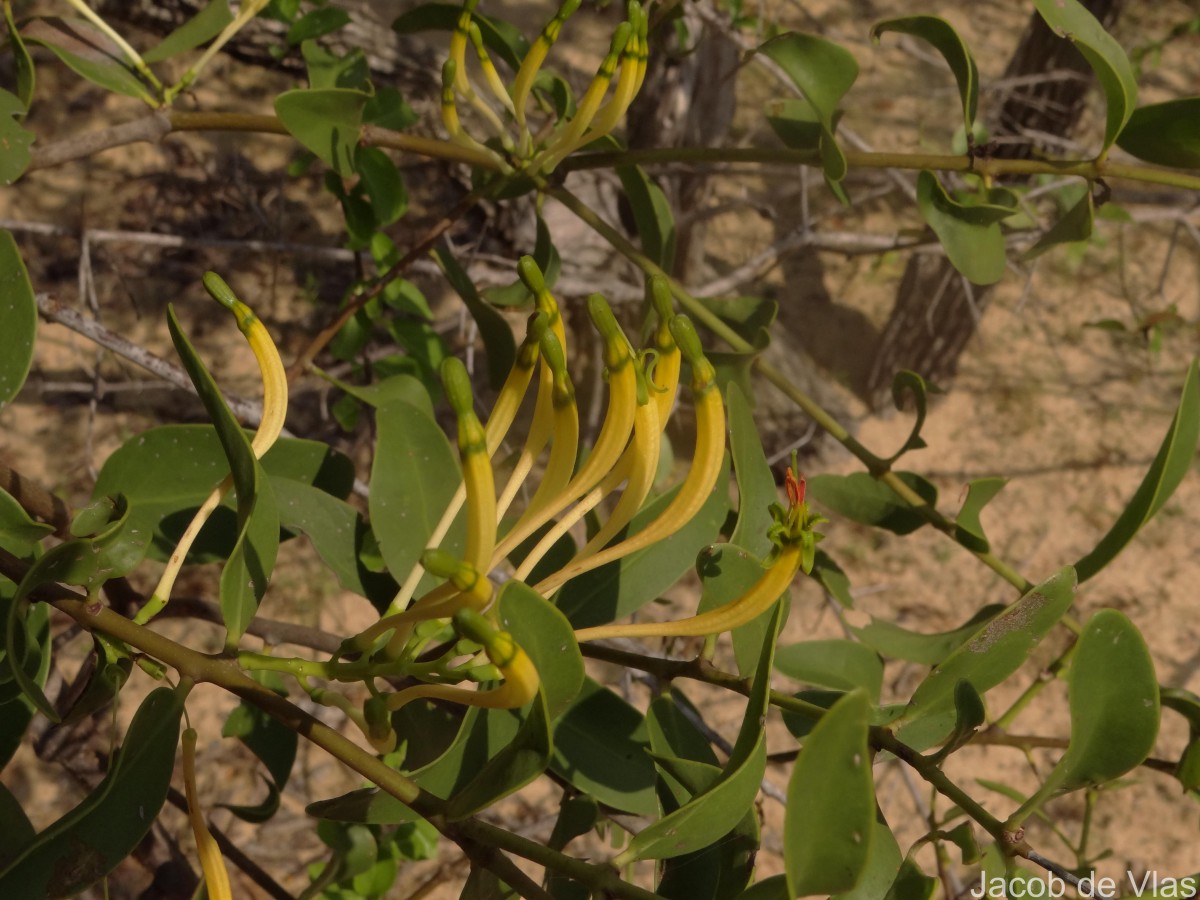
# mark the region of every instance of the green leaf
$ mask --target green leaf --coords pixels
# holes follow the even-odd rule
[[[923,750],[945,738],[953,730],[955,719],[955,694],[959,681],[966,680],[981,696],[1014,673],[1071,605],[1076,584],[1075,571],[1066,567],[1025,595],[987,623],[936,667],[916,689],[901,720],[902,726],[897,736],[915,749]]]
[[[27,376],[32,360],[37,328],[37,307],[32,285],[12,233],[7,230],[0,230],[0,319],[5,325],[0,331],[0,410],[18,394]],[[10,121],[4,113],[3,104],[4,97],[0,94],[0,124]],[[9,154],[0,155],[7,160]],[[5,138],[0,132],[0,141]]]
[[[5,21],[7,26],[14,59],[13,64],[16,70],[17,96],[26,112],[30,109],[34,96],[36,80],[35,66],[12,15],[11,4],[5,4],[3,8]]]
[[[679,808],[638,833],[613,863],[619,867],[637,860],[670,858],[697,851],[714,843],[730,832],[753,805],[758,793],[766,767],[766,751],[764,726],[769,703],[770,679],[773,651],[782,619],[782,604],[775,603],[739,734],[726,766],[717,779]]]
[[[20,897],[73,896],[114,869],[143,839],[163,806],[170,783],[184,702],[172,688],[157,688],[143,701],[131,723],[120,751],[114,756],[108,775],[79,805],[42,831],[0,873],[0,897]]]
[[[303,533],[309,540],[323,562],[336,577],[341,587],[369,599],[379,612],[385,610],[400,588],[389,574],[371,571],[363,559],[377,547],[377,541],[371,529],[357,509],[344,501],[309,485],[289,479],[272,477],[270,481],[277,503],[281,527]]]
[[[1094,201],[1090,187],[1071,208],[1022,255],[1026,260],[1038,257],[1058,244],[1079,242],[1089,240],[1093,232],[1094,209]]]
[[[88,56],[78,55],[41,38],[29,38],[28,42],[40,45],[51,51],[58,59],[83,78],[108,91],[144,100],[154,106],[157,102],[149,90],[123,62],[110,54],[90,36],[99,34],[92,30],[91,26],[79,20],[45,17],[41,21],[50,28],[63,32],[63,42],[74,45],[81,42],[91,50]]]
[[[884,897],[893,883],[902,863],[902,855],[895,837],[877,808],[871,836],[868,841],[868,854],[866,862],[855,888],[832,896],[831,900],[877,900]]]
[[[1146,162],[1178,168],[1200,168],[1200,96],[1193,96],[1140,107],[1134,110],[1116,142],[1121,149]]]
[[[766,118],[769,125],[782,142],[790,148],[813,151],[819,151],[822,135],[822,126],[817,112],[808,101],[802,98],[785,98],[769,100],[766,107]]]
[[[955,716],[954,726],[945,744],[930,758],[939,763],[962,746],[971,740],[978,728],[986,723],[986,709],[982,699],[971,683],[961,679],[956,685],[954,694]]]
[[[551,757],[552,744],[545,689],[538,692],[520,728],[513,740],[481,768],[474,772],[471,780],[451,797],[443,808],[448,821],[457,821],[471,816],[530,783],[545,771]]]
[[[672,687],[669,693],[658,696],[651,701],[646,717],[647,730],[651,749],[658,757],[671,757],[703,763],[719,772],[718,760],[707,739],[685,713],[685,708],[692,711],[693,715],[700,715],[678,688]]]
[[[1037,11],[1051,29],[1074,44],[1094,71],[1106,97],[1107,107],[1105,134],[1100,156],[1104,156],[1124,127],[1136,106],[1137,92],[1136,77],[1127,56],[1114,38],[1106,32],[1095,16],[1076,0],[1034,0]]]
[[[518,69],[529,48],[528,42],[516,28],[507,22],[491,19],[478,13],[472,13],[472,21],[480,27],[482,39],[489,53],[498,56],[514,70]],[[446,3],[427,3],[407,11],[398,17],[392,24],[392,29],[401,34],[410,34],[427,30],[455,31],[462,9],[461,5]]]
[[[875,825],[875,804],[868,736],[869,699],[865,691],[858,689],[840,698],[812,729],[795,764],[789,784],[784,827],[784,858],[790,897],[852,891],[867,867]]]
[[[371,523],[388,570],[402,582],[428,545],[430,536],[461,481],[457,453],[439,426],[419,408],[401,400],[392,400],[382,406],[377,417],[378,436],[372,471],[369,501]]]
[[[879,703],[883,674],[883,665],[878,655],[864,644],[842,639],[805,641],[781,647],[776,651],[775,665],[777,670],[790,678],[806,684],[846,691],[861,687],[866,690],[873,704]]]
[[[386,86],[378,87],[367,103],[363,115],[364,121],[380,127],[396,131],[404,130],[419,121],[420,117],[397,90]]]
[[[980,207],[962,204],[949,196],[935,175],[926,169],[918,175],[917,190],[917,203],[922,216],[941,242],[950,261],[958,271],[975,284],[986,285],[998,282],[1003,276],[1006,264],[1005,241],[997,219],[999,212],[990,212],[991,206]]]
[[[331,6],[316,8],[295,21],[286,34],[288,44],[294,46],[308,40],[315,39],[338,30],[350,22],[350,15],[346,10]]]
[[[529,657],[538,671],[550,721],[554,720],[571,705],[583,684],[585,675],[583,661],[571,626],[561,611],[523,582],[513,580],[506,583],[500,590],[497,599],[501,626],[510,632]]]
[[[852,609],[854,605],[854,599],[851,593],[849,579],[838,563],[822,550],[818,549],[814,556],[814,563],[811,575],[831,597],[847,609]]]
[[[227,0],[212,0],[194,16],[174,30],[157,45],[141,55],[144,61],[151,64],[160,62],[197,47],[216,37],[234,19]]]
[[[469,276],[454,257],[448,244],[443,239],[432,252],[451,285],[460,296],[477,325],[486,350],[489,382],[492,389],[499,389],[507,377],[515,359],[516,349],[511,327],[500,313],[480,296]]]
[[[245,631],[266,591],[278,550],[279,538],[279,516],[270,483],[254,454],[247,436],[235,420],[214,380],[181,328],[172,307],[168,307],[168,325],[174,345],[214,425],[231,470],[234,489],[237,494],[237,517],[238,537],[220,580],[220,605],[227,632],[226,647],[235,647]]]
[[[282,93],[275,99],[274,108],[281,122],[291,135],[340,175],[348,178],[352,173],[364,108],[370,95],[363,91],[337,88],[326,88],[315,90],[296,89]]]
[[[561,258],[553,242],[551,233],[543,217],[540,208],[536,212],[536,236],[535,245],[532,255],[543,275],[547,288],[553,288],[561,269]],[[518,307],[523,308],[532,308],[534,301],[533,296],[518,277],[511,284],[488,288],[482,292],[487,301],[495,306],[506,308]]]
[[[16,798],[7,787],[0,783],[0,833],[5,834],[5,841],[0,847],[0,869],[6,867],[22,849],[35,839],[36,831]]]
[[[675,253],[675,227],[673,214],[665,194],[659,186],[639,166],[617,166],[616,171],[630,205],[643,253],[668,273],[673,268]]]
[[[938,664],[980,630],[981,626],[1006,608],[999,604],[990,604],[980,609],[963,625],[946,632],[925,634],[905,629],[885,619],[873,618],[870,624],[862,627],[849,626],[852,633],[867,646],[873,649],[885,658],[906,660],[924,665],[933,666]]]
[[[554,601],[576,628],[604,624],[627,616],[656,598],[695,565],[695,548],[714,539],[726,517],[728,506],[727,474],[718,476],[714,490],[694,517],[675,533],[664,540],[572,579],[558,593]],[[677,487],[648,504],[635,516],[627,530],[614,540],[635,533],[667,507],[678,491]]]
[[[894,462],[905,453],[912,450],[925,448],[926,443],[920,436],[927,414],[927,394],[931,389],[920,375],[908,370],[901,370],[894,376],[892,384],[892,397],[897,410],[903,410],[906,396],[911,396],[916,413],[913,427],[904,443],[896,453],[886,460],[889,464]]]
[[[322,47],[312,40],[306,40],[301,45],[301,53],[305,60],[310,89],[337,88],[370,91],[369,67],[364,52],[357,48],[343,55],[336,54]],[[363,121],[369,121],[372,102],[376,99],[373,94],[363,109]]]
[[[296,756],[298,744],[298,734],[257,708],[242,701],[228,716],[222,728],[222,737],[235,737],[263,763],[270,776],[268,783],[269,793],[266,801],[256,806],[220,804],[244,820],[256,823],[265,821],[273,815],[279,805],[279,796],[287,784]],[[282,679],[260,678],[262,682],[278,692],[283,686]]]
[[[1152,750],[1158,734],[1160,715],[1159,687],[1152,659],[1140,632],[1124,614],[1109,608],[1095,613],[1083,627],[1070,670],[1069,693],[1071,736],[1067,749],[1040,789],[1010,818],[1018,824],[1052,795],[1107,783],[1140,765]]]
[[[355,154],[355,167],[361,177],[377,221],[380,226],[391,225],[405,214],[408,207],[408,197],[405,184],[396,166],[386,152],[377,148],[359,146]]]
[[[15,556],[23,558],[31,555],[40,541],[54,532],[53,526],[37,522],[31,518],[18,501],[5,491],[0,488],[0,546]]]
[[[22,608],[14,602],[17,586],[7,579],[0,578],[0,614],[7,622],[13,619],[13,638],[0,655],[0,771],[5,767],[19,748],[26,730],[45,697],[42,691],[49,673],[52,651],[48,606],[40,603],[22,613],[24,621],[19,621],[16,612]],[[37,690],[36,695],[28,693],[30,683]]]
[[[845,476],[818,475],[808,479],[807,485],[809,496],[828,509],[853,521],[885,529],[899,535],[908,534],[927,524],[927,520],[902,500],[886,485],[866,473],[853,473]],[[937,496],[936,488],[921,476],[908,472],[897,472],[898,476],[932,506],[936,504]]]
[[[698,557],[696,569],[701,579],[702,589],[697,612],[702,613],[728,604],[740,596],[762,577],[764,570],[763,561],[737,545],[717,543],[706,547]],[[757,668],[765,634],[772,614],[772,609],[768,608],[753,620],[733,630],[731,636],[739,673],[749,675]]]
[[[781,66],[815,111],[821,130],[819,147],[825,176],[831,186],[838,185],[847,173],[846,159],[834,137],[835,125],[834,118],[839,102],[857,78],[858,66],[853,56],[841,46],[814,35],[790,32],[771,39],[757,50]]]
[[[938,885],[938,880],[925,874],[911,858],[906,858],[902,861],[895,878],[885,896],[884,900],[929,900]]]
[[[93,491],[94,500],[122,490],[129,504],[129,527],[151,535],[150,555],[157,560],[166,560],[195,509],[230,469],[214,427],[206,425],[171,425],[157,427],[133,436],[105,460]],[[287,438],[278,440],[259,462],[275,484],[285,479],[315,486],[340,498],[348,495],[353,483],[353,467],[348,458],[319,442]],[[236,532],[231,500],[228,496],[201,533],[188,560],[208,562],[229,557]]]
[[[1157,513],[1189,471],[1200,437],[1200,360],[1193,360],[1188,369],[1178,405],[1170,427],[1146,475],[1118,519],[1093,550],[1075,564],[1081,582],[1087,580],[1106,566],[1133,538],[1139,529]]]
[[[980,514],[983,509],[1003,488],[1007,483],[1007,479],[998,477],[990,477],[973,480],[968,485],[967,494],[960,511],[955,520],[955,538],[961,544],[976,552],[987,552],[990,546],[980,521]]]
[[[769,506],[779,501],[774,476],[767,462],[751,407],[740,387],[731,383],[725,393],[726,407],[729,426],[731,454],[738,491],[738,517],[729,541],[761,559],[765,558],[773,548],[768,533],[773,521]]]
[[[550,768],[580,791],[613,808],[641,816],[654,816],[659,812],[654,788],[656,777],[654,765],[646,754],[646,730],[642,715],[615,694],[589,678],[585,682],[574,703],[556,722],[553,730],[554,752]]]
[[[978,94],[978,69],[969,48],[951,24],[939,17],[930,15],[917,15],[890,19],[878,23],[871,29],[871,37],[877,44],[881,34],[887,32],[905,33],[920,38],[933,46],[943,57],[954,75],[959,91],[965,131],[970,132],[976,117]]]

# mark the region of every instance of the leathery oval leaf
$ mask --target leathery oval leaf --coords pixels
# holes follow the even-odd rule
[[[769,507],[779,499],[774,477],[766,458],[750,404],[740,387],[735,383],[730,383],[724,391],[729,425],[731,454],[738,491],[738,516],[729,542],[760,558],[765,558],[773,547],[767,532],[773,523]]]
[[[998,282],[1003,276],[1006,264],[1005,241],[997,221],[979,221],[979,211],[963,205],[951,198],[934,174],[924,169],[917,178],[917,204],[922,216],[941,242],[948,258],[957,270],[974,284],[989,285]]]
[[[864,644],[842,639],[804,641],[780,647],[776,653],[775,668],[785,675],[806,684],[841,690],[849,690],[859,687],[866,689],[873,703],[879,703],[883,674],[883,665],[879,656]]]
[[[355,148],[358,142],[364,108],[370,95],[362,91],[339,88],[299,89],[284,92],[277,97],[274,104],[276,113],[283,125],[293,137],[340,175],[348,177],[354,173]]]
[[[1134,111],[1117,139],[1117,146],[1135,157],[1155,164],[1180,168],[1200,168],[1200,95],[1143,106]]]
[[[1081,582],[1086,580],[1106,566],[1132,539],[1140,528],[1158,511],[1178,486],[1190,469],[1200,435],[1200,360],[1194,360],[1189,367],[1174,418],[1149,470],[1126,507],[1112,527],[1092,551],[1075,564]]]
[[[784,857],[790,897],[837,893],[853,889],[867,867],[874,833],[876,812],[868,737],[869,696],[859,688],[838,700],[811,731],[795,764],[789,784],[784,827]]]
[[[1103,27],[1093,14],[1076,0],[1034,0],[1037,11],[1050,28],[1073,43],[1094,71],[1105,95],[1107,106],[1105,133],[1101,156],[1105,155],[1129,119],[1136,105],[1137,93],[1136,77],[1128,58],[1118,43]]]
[[[985,624],[971,637],[945,658],[916,689],[902,717],[898,737],[918,750],[923,750],[939,742],[953,730],[956,718],[954,698],[958,681],[967,681],[981,696],[1014,673],[1047,633],[1061,618],[1073,601],[1076,582],[1074,569],[1066,567],[1027,593]]]
[[[753,804],[765,773],[766,751],[764,728],[769,696],[771,667],[782,615],[782,604],[776,603],[764,642],[739,735],[725,768],[714,782],[678,809],[638,833],[613,863],[619,866],[640,859],[665,859],[693,852],[713,844],[734,828]]]
[[[0,330],[0,410],[13,399],[23,386],[32,361],[37,327],[37,309],[35,296],[28,274],[13,236],[9,230],[0,230],[0,321],[4,322],[4,328]]]
[[[498,602],[501,626],[512,634],[537,669],[548,710],[548,718],[552,721],[569,707],[582,686],[585,674],[583,660],[569,622],[555,606],[522,582],[513,580],[506,583],[500,590]]]
[[[579,790],[616,809],[644,816],[656,816],[659,810],[654,788],[656,779],[655,767],[646,752],[646,725],[641,714],[615,694],[589,678],[571,706],[555,723],[553,732],[554,752],[550,768]]]
[[[0,874],[0,897],[73,896],[108,873],[138,845],[153,823],[166,798],[175,759],[183,706],[182,698],[170,687],[157,688],[143,701],[131,723],[120,751],[114,756],[108,775],[79,805],[42,831]]]
[[[871,38],[878,43],[880,34],[887,32],[905,33],[922,39],[932,45],[943,57],[954,75],[959,91],[965,131],[970,132],[976,116],[978,96],[978,69],[969,48],[950,23],[940,17],[931,15],[917,15],[886,20],[878,23],[871,30]]]
[[[429,538],[461,480],[457,453],[439,426],[415,405],[396,399],[381,405],[377,417],[378,436],[370,486],[369,505],[372,526],[388,570],[402,582],[428,545]]]
[[[519,730],[510,743],[478,770],[467,784],[450,798],[445,807],[445,814],[450,821],[457,821],[472,815],[525,786],[546,771],[552,751],[552,743],[546,699],[544,690],[539,690],[531,705]]]
[[[1088,620],[1080,637],[1069,678],[1069,703],[1071,715],[1071,738],[1066,752],[1056,768],[1061,770],[1059,790],[1065,791],[1109,781],[1129,771],[1144,761],[1152,749],[1158,733],[1160,714],[1158,682],[1150,653],[1137,627],[1118,610],[1106,609],[1097,612]]]

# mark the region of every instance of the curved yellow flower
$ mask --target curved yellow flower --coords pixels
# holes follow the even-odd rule
[[[521,521],[497,545],[492,564],[496,565],[512,550],[569,505],[582,497],[600,482],[618,461],[629,438],[636,413],[638,388],[637,365],[632,349],[605,299],[599,293],[588,297],[588,311],[605,343],[604,357],[609,379],[610,392],[608,408],[599,435],[591,452],[569,483],[535,515]]]
[[[750,622],[768,608],[785,592],[800,569],[803,552],[801,544],[787,544],[759,579],[744,594],[727,604],[701,614],[675,621],[614,624],[582,629],[576,632],[577,640],[584,641],[620,637],[630,638],[643,637],[705,636],[725,632]]]
[[[665,429],[675,402],[680,375],[682,355],[670,331],[670,322],[675,316],[669,284],[662,275],[653,275],[649,282],[651,300],[659,320],[655,332],[655,360],[652,372],[652,385],[657,401],[660,425]]]
[[[441,376],[446,393],[457,418],[458,442],[466,492],[467,526],[465,561],[477,570],[486,571],[491,559],[496,537],[496,501],[493,473],[485,431],[474,410],[474,402],[469,376],[463,363],[455,357],[447,357],[441,365]]]
[[[510,92],[516,121],[523,134],[523,142],[528,134],[526,119],[526,108],[528,97],[535,79],[546,59],[551,48],[558,38],[566,19],[579,8],[582,0],[565,0],[555,15],[544,27],[522,61],[512,84]],[[523,148],[523,152],[527,152],[529,148]]]
[[[453,620],[455,628],[459,633],[482,646],[491,662],[496,666],[504,680],[500,686],[489,690],[475,691],[442,684],[420,684],[400,691],[387,697],[387,707],[394,712],[413,700],[424,698],[445,700],[471,706],[490,708],[515,708],[525,705],[536,696],[540,681],[533,663],[509,633],[494,629],[484,617],[470,609],[462,609],[455,614]]]
[[[247,305],[238,299],[226,282],[213,271],[203,275],[203,284],[210,296],[232,312],[257,361],[263,385],[262,417],[250,445],[256,458],[261,458],[278,438],[283,429],[288,403],[288,385],[284,366],[277,348],[265,326]],[[168,601],[176,578],[193,543],[210,516],[233,485],[232,475],[228,475],[207,496],[178,542],[151,597],[134,618],[135,623],[145,624],[161,611]]]
[[[189,818],[200,861],[205,886],[210,900],[232,900],[231,884],[219,847],[208,828],[200,806],[196,781],[195,764],[197,732],[191,727],[184,729],[182,736],[182,758],[185,792]]]
[[[696,444],[692,463],[682,485],[672,501],[655,519],[631,537],[582,559],[576,559],[534,587],[546,597],[571,578],[651,545],[671,535],[693,518],[711,494],[721,469],[725,445],[725,415],[720,393],[715,382],[715,371],[704,355],[694,328],[686,316],[676,315],[670,322],[671,333],[693,369],[691,385],[694,397],[696,421]]]

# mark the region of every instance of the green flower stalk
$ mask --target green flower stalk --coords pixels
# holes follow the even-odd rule
[[[500,686],[489,690],[473,691],[442,684],[421,684],[400,691],[387,697],[387,708],[393,712],[416,699],[439,699],[471,706],[490,708],[517,708],[525,705],[536,696],[540,682],[537,671],[529,658],[508,632],[497,630],[481,615],[469,609],[461,609],[453,618],[454,629],[463,636],[481,645],[489,660],[496,666],[504,680]]]

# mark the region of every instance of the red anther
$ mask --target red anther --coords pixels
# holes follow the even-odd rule
[[[785,473],[785,488],[789,502],[790,507],[795,508],[804,502],[806,491],[806,481],[802,475],[798,480],[793,470],[789,467]]]

